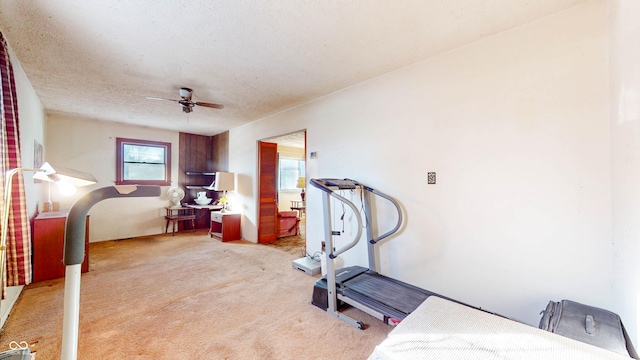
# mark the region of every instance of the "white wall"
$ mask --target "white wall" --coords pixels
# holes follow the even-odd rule
[[[44,144],[44,133],[45,113],[42,105],[25,73],[21,66],[19,60],[11,48],[9,52],[14,72],[14,76],[18,98],[18,103],[20,127],[20,131],[21,159],[23,167],[34,167],[34,141]],[[30,219],[35,215],[43,185],[33,183],[33,173],[23,173],[25,189],[27,209]],[[0,327],[4,322],[21,291],[22,286],[16,286],[7,288],[7,297],[1,302]],[[12,39],[6,39],[10,47],[11,40]]]
[[[640,338],[637,327],[640,322],[640,313],[637,309],[640,305],[639,272],[638,260],[640,256],[640,223],[640,108],[640,50],[638,43],[640,36],[640,2],[632,0],[617,0],[611,2],[611,103],[612,163],[612,181],[613,241],[615,252],[614,260],[615,264],[613,282],[615,299],[619,299],[618,310],[628,329],[635,334],[634,341],[636,348],[640,345]]]
[[[89,191],[115,184],[116,152],[116,138],[119,137],[168,142],[172,143],[172,170],[171,174],[172,184],[177,184],[178,170],[179,135],[177,132],[85,119],[74,118],[58,115],[50,115],[47,124],[47,137],[45,149],[45,159],[53,164],[91,173],[100,183],[80,189],[76,195],[66,198],[60,195],[55,187],[52,187],[52,201],[61,203],[61,208],[70,208],[77,199]],[[162,187],[161,197],[108,199],[95,204],[90,211],[90,242],[127,238],[162,233],[165,227],[164,215],[165,211],[164,207],[170,205],[166,193],[167,187]],[[41,201],[47,200],[45,194]]]
[[[230,170],[238,174],[237,203],[243,204],[243,236],[256,242],[257,188],[256,140],[306,127],[308,152],[317,151],[318,159],[307,161],[307,177],[351,177],[395,197],[404,207],[406,224],[401,233],[380,247],[382,273],[537,326],[539,314],[549,300],[570,299],[615,310],[620,303],[611,298],[613,270],[611,238],[611,160],[608,112],[608,22],[606,1],[595,1],[407,67],[230,131]],[[307,188],[307,239],[310,254],[319,249],[323,237],[321,199],[318,189]],[[365,263],[364,249],[344,257],[347,264]],[[388,228],[394,224],[381,207],[380,228]],[[437,185],[426,185],[428,171],[437,171]]]

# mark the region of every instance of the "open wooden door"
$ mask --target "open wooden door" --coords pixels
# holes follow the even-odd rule
[[[277,160],[277,144],[264,142],[259,142],[258,153],[259,179],[258,190],[259,188],[258,240],[259,243],[266,243],[273,242],[277,240]]]

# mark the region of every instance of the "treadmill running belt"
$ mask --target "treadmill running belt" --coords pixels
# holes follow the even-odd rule
[[[401,311],[406,314],[410,313],[414,310],[428,297],[433,294],[416,287],[393,280],[374,273],[365,273],[351,280],[347,281],[344,285],[347,289],[354,291],[371,298],[390,307]]]

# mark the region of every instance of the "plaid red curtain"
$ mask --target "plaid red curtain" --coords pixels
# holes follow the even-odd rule
[[[13,177],[11,195],[12,193],[11,208],[9,214],[6,260],[5,282],[6,286],[26,285],[31,282],[31,241],[30,226],[26,203],[23,177],[21,171]],[[0,96],[0,141],[2,181],[0,183],[0,195],[4,190],[5,175],[8,170],[22,167],[20,153],[20,142],[17,95],[13,70],[6,41],[2,33],[0,31],[0,78],[2,85],[2,90]]]

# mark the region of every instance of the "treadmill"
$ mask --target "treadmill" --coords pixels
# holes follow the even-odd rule
[[[364,329],[365,324],[341,313],[338,309],[346,304],[359,309],[377,318],[390,325],[396,325],[412,312],[425,300],[432,295],[442,296],[380,274],[376,272],[374,248],[375,244],[399,231],[403,218],[399,204],[389,196],[351,179],[311,179],[310,184],[323,191],[325,246],[327,254],[326,269],[327,275],[316,281],[313,293],[312,304],[357,328]],[[332,231],[332,218],[330,202],[332,197],[352,209],[357,222],[357,234],[351,242],[339,249],[334,248],[333,236],[340,233]],[[387,232],[374,238],[371,211],[371,194],[381,197],[394,205],[398,215],[395,227]],[[369,268],[354,266],[334,270],[334,258],[354,247],[360,240],[363,228],[366,228]],[[361,212],[352,202],[339,194],[342,190],[355,191],[359,190],[362,194],[364,216],[368,223],[364,227]]]

